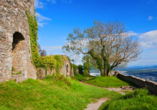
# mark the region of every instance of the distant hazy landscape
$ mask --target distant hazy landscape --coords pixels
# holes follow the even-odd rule
[[[124,74],[130,76],[134,76],[144,79],[157,82],[157,65],[153,65],[155,66],[144,66],[132,67],[117,69],[120,71]]]
[[[157,82],[157,66],[156,65],[154,66],[142,66],[130,67],[118,69],[116,69],[122,72],[120,73],[130,76],[134,76],[144,79]],[[95,76],[100,76],[100,72],[97,70],[90,70],[90,75]]]

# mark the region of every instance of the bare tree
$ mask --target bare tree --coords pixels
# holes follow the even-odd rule
[[[79,53],[85,54],[89,54],[95,61],[100,71],[102,76],[104,76],[108,75],[110,71],[114,69],[120,65],[124,63],[127,63],[131,61],[135,61],[138,60],[139,56],[139,55],[142,51],[141,52],[140,46],[137,40],[133,39],[133,37],[129,35],[125,29],[125,25],[123,23],[117,22],[119,21],[105,23],[100,21],[95,21],[93,27],[90,27],[86,29],[82,32],[79,28],[75,28],[73,32],[74,33],[70,33],[68,38],[67,39],[67,43],[63,48],[63,50],[65,50],[69,52],[73,52],[75,54],[81,54]]]
[[[42,50],[39,44],[38,45],[38,50],[41,57],[44,56],[48,55],[47,54],[45,50],[43,48]]]

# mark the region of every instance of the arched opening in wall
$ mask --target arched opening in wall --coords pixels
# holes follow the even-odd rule
[[[25,40],[22,34],[18,32],[15,32],[13,35],[13,41],[12,46],[12,50],[13,52],[19,42],[23,40]]]
[[[15,32],[13,35],[12,50],[12,75],[15,75],[24,73],[25,70],[26,72],[27,62],[27,52],[26,50],[27,46],[25,44],[25,40],[24,36],[20,33],[19,32]]]
[[[69,65],[67,63],[66,68],[66,75],[68,78],[69,74]]]

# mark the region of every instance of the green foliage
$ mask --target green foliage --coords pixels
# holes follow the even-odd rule
[[[64,64],[63,59],[64,61],[64,56],[63,58],[59,55],[54,55],[54,57],[57,61],[56,60],[56,65],[55,69],[57,74],[61,73],[60,72],[60,70]]]
[[[16,68],[12,67],[12,71],[16,70],[14,69]]]
[[[136,92],[131,92],[120,98],[115,99],[108,101],[102,105],[99,109],[100,110],[156,110],[157,106],[157,97],[150,94],[147,89],[138,89],[136,90],[134,91]]]
[[[61,73],[60,72],[60,70],[64,64],[64,59],[66,59],[59,55],[53,55],[55,56],[50,55],[49,56],[45,56],[41,57],[41,60],[39,68],[40,67],[45,68],[46,72],[47,72],[49,66],[50,70],[55,69],[57,74]]]
[[[46,67],[46,68],[50,67],[51,71],[53,67],[54,69],[56,66],[57,61],[56,60],[54,57],[55,56],[50,55],[49,56],[45,56],[41,57],[40,67]]]
[[[37,48],[38,44],[38,41],[37,43],[38,37],[37,33],[38,29],[38,24],[35,16],[33,15],[31,15],[26,11],[27,16],[29,25],[30,35],[31,50],[32,54],[32,61],[35,67],[39,67],[40,63],[40,59],[41,59],[39,54],[38,51],[38,46]]]
[[[132,85],[132,83],[128,83],[119,79],[118,78],[114,76],[115,77],[107,77],[98,76],[94,77],[86,81],[85,82],[90,84],[102,87],[116,87],[127,86]]]
[[[78,65],[79,73],[80,74],[84,75],[83,74],[83,66],[82,65]]]
[[[81,84],[80,82],[61,76],[48,76],[43,80],[37,80],[29,79],[21,83],[16,83],[15,81],[11,81],[3,83],[0,84],[0,102],[1,100],[0,106],[0,110],[31,110],[80,110],[84,110],[87,106],[87,104],[98,99],[103,97],[107,97],[112,98],[121,96],[120,94],[112,91],[110,91],[96,87]]]
[[[89,64],[90,63],[86,62],[84,64],[84,75],[89,75]]]
[[[23,73],[20,71],[16,73],[13,73],[12,71],[12,75],[18,75]]]

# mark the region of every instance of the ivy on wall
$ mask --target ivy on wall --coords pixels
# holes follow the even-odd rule
[[[30,15],[26,10],[26,14],[28,19],[30,34],[31,51],[32,53],[32,61],[35,67],[37,68],[42,67],[40,68],[45,68],[46,72],[47,71],[49,67],[51,69],[49,70],[55,69],[57,74],[61,73],[60,72],[60,70],[64,64],[64,60],[68,59],[64,57],[66,56],[54,55],[53,57],[52,55],[46,56],[41,57],[39,54],[38,49],[38,41],[37,43],[38,37],[37,33],[38,31],[38,26],[36,18],[34,15]]]
[[[56,60],[56,64],[55,69],[57,74],[61,73],[60,72],[60,70],[64,64],[63,58],[65,58],[60,56],[61,55],[54,55],[54,57]]]
[[[41,59],[39,54],[38,51],[38,46],[37,48],[38,44],[37,40],[38,38],[37,32],[38,30],[38,26],[36,18],[34,15],[29,15],[29,14],[26,10],[26,14],[28,19],[30,34],[30,39],[31,47],[32,57],[32,61],[34,65],[36,68],[39,67],[40,63],[40,59]]]
[[[75,76],[77,73],[77,65],[71,63],[71,68],[73,68],[74,74]]]

